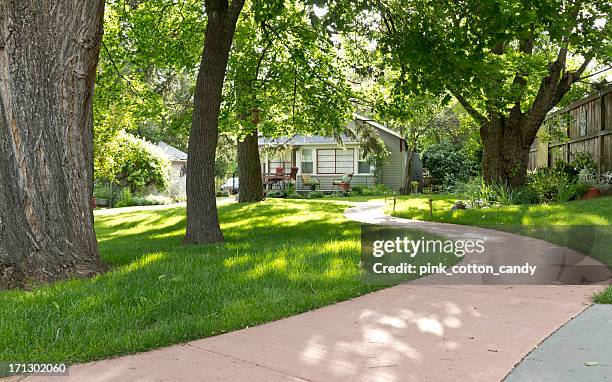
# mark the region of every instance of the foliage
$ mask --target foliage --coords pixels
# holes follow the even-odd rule
[[[479,165],[476,158],[470,156],[461,148],[447,141],[430,145],[422,154],[423,165],[437,181],[447,186],[451,186],[458,182],[464,182],[479,173]]]
[[[570,163],[576,172],[579,173],[584,170],[585,171],[594,174],[597,172],[597,164],[593,158],[592,154],[588,152],[580,151],[573,154],[573,157]]]
[[[392,190],[383,184],[377,184],[370,187],[362,185],[356,185],[351,187],[351,193],[355,195],[370,196],[387,196],[393,194]]]
[[[132,200],[132,194],[129,188],[125,187],[127,188],[123,188],[119,191],[118,198],[115,204],[115,207],[119,208],[120,207],[125,207],[133,205]]]
[[[233,134],[240,138],[256,129],[267,137],[291,136],[298,133],[302,134],[339,135],[350,117],[352,92],[346,81],[339,61],[327,32],[318,25],[312,24],[311,9],[296,1],[282,1],[274,11],[265,12],[255,3],[247,3],[238,22],[226,77],[220,123],[220,129]]]
[[[147,187],[155,187],[161,191],[165,190],[168,184],[168,163],[151,149],[151,145],[145,141],[126,133],[120,133],[112,140],[104,144],[100,149],[102,153],[96,155],[94,165],[94,175],[97,181],[108,180],[122,187],[127,187],[133,192],[137,192]]]
[[[101,146],[121,130],[132,132],[156,142],[162,140],[182,150],[186,150],[193,103],[193,92],[196,70],[202,50],[206,19],[200,3],[184,0],[169,3],[164,0],[153,0],[128,2],[111,0],[106,3],[103,42],[98,67],[94,97],[94,135],[96,146]]]
[[[573,181],[577,180],[579,171],[574,165],[565,161],[559,159],[554,162],[553,168],[553,174],[560,179],[564,179],[569,181]]]
[[[575,198],[577,192],[576,183],[570,182],[563,179],[558,183],[557,190],[557,197],[556,201],[561,203],[565,203]]]
[[[491,207],[496,201],[496,194],[493,186],[486,183],[482,177],[474,177],[465,182],[460,182],[456,184],[456,192],[462,196],[466,200],[468,207],[474,208]]]

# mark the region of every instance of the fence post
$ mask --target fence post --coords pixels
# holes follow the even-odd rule
[[[429,215],[430,221],[433,221],[433,199],[431,198],[428,199],[429,207]]]

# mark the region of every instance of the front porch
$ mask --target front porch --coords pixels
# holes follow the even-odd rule
[[[306,192],[312,190],[311,184],[316,182],[316,191],[327,193],[344,191],[340,183],[343,179],[351,187],[356,185],[370,187],[375,185],[375,178],[373,168],[363,157],[363,153],[358,143],[347,142],[344,147],[338,147],[336,143],[326,142],[315,144],[304,144],[274,151],[262,152],[261,157],[262,178],[266,191],[281,190],[286,190],[287,184],[292,183],[296,192]],[[350,181],[345,178],[350,174]]]

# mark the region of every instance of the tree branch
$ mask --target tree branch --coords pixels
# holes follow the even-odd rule
[[[466,111],[469,115],[481,125],[485,125],[489,123],[489,120],[477,111],[460,93],[450,89],[451,94],[456,98]]]

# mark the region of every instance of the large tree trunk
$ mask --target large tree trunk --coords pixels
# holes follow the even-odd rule
[[[483,178],[489,183],[501,184],[512,187],[518,187],[526,184],[530,149],[539,128],[543,121],[543,117],[529,119],[524,115],[516,118],[494,115],[490,122],[480,129],[483,148]]]
[[[218,123],[225,73],[237,20],[245,0],[234,0],[228,8],[227,0],[205,1],[205,6],[208,17],[205,35],[205,42],[195,90],[193,117],[189,141],[189,150],[186,187],[187,203],[187,220],[186,235],[182,243],[189,244],[202,244],[224,241],[219,224],[216,204],[214,163],[218,136]]]
[[[99,258],[90,202],[93,184],[93,141],[92,94],[101,38],[104,1],[61,0],[51,1],[33,1],[3,0],[0,4],[0,288],[27,287],[30,282],[48,282],[71,276],[90,276],[106,269]]]
[[[250,202],[255,202],[262,201],[264,198],[261,174],[261,164],[258,145],[257,131],[246,136],[244,140],[238,143],[238,162],[239,184],[239,203]]]

